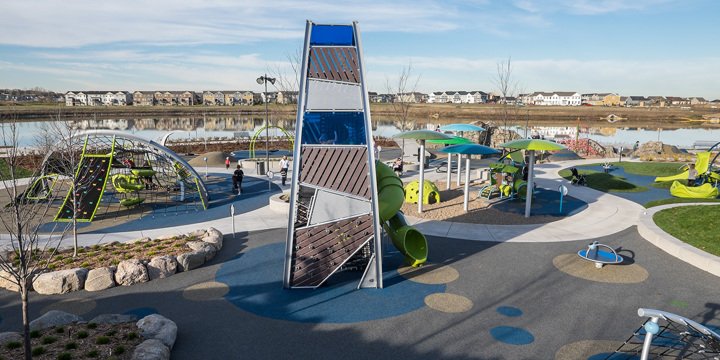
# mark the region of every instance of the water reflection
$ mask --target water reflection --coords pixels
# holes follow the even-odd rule
[[[133,119],[101,119],[70,121],[71,126],[78,130],[101,129],[127,131],[149,139],[156,139],[174,131],[172,138],[234,138],[239,139],[250,138],[266,125],[264,117],[232,116],[186,116],[184,117],[153,117]],[[656,126],[640,127],[612,126],[581,126],[579,137],[592,139],[607,145],[625,146],[636,142],[660,141],[682,147],[691,147],[698,141],[720,141],[720,128],[692,128],[662,129]],[[433,130],[440,126],[447,125],[448,121],[440,122],[434,119],[414,118],[404,123],[393,121],[388,116],[373,116],[372,129],[375,136],[389,137],[404,130],[428,129]],[[576,137],[578,126],[546,126],[540,127],[508,126],[523,137],[529,137],[536,133],[541,137],[556,140],[566,137]],[[19,122],[20,146],[33,146],[37,137],[41,131],[40,121]],[[270,124],[279,126],[291,134],[295,133],[295,118],[288,116],[276,116],[270,118]],[[284,133],[280,129],[271,128],[267,131],[271,137],[283,137]]]

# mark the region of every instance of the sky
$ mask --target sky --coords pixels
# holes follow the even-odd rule
[[[497,91],[498,65],[510,63],[514,94],[538,91],[614,92],[624,96],[676,96],[720,99],[720,20],[720,1],[716,0],[407,0],[320,1],[170,0],[136,1],[35,0],[31,1],[0,0],[0,88],[42,88],[53,91],[126,90],[242,90],[263,91],[254,79],[265,74],[293,77],[292,65],[301,51],[306,20],[327,24],[347,24],[358,21],[366,68],[366,81],[369,91],[388,92],[388,84],[396,86],[399,73],[409,68],[420,92],[459,90]]]

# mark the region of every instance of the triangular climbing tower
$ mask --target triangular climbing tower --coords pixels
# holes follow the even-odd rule
[[[375,168],[368,97],[364,79],[364,68],[360,38],[356,23],[345,25],[316,24],[308,21],[306,26],[296,127],[296,138],[293,161],[291,204],[287,236],[283,284],[284,288],[313,288],[321,285],[334,274],[343,270],[358,270],[359,287],[382,288],[382,263]]]

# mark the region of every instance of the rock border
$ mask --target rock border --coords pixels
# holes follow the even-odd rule
[[[146,316],[138,321],[136,315],[106,314],[98,315],[88,322],[78,316],[57,310],[53,310],[30,322],[30,330],[40,330],[48,328],[61,326],[73,323],[82,323],[113,324],[135,322],[141,335],[147,339],[135,347],[131,360],[165,360],[170,359],[170,353],[177,338],[177,325],[172,321],[158,314],[153,314]],[[5,332],[0,334],[0,346],[12,341],[18,341],[22,338],[22,334],[17,332]]]
[[[155,257],[149,260],[132,259],[121,261],[117,266],[103,267],[91,269],[79,268],[45,272],[36,276],[33,283],[33,290],[42,295],[63,294],[81,290],[99,291],[118,286],[129,286],[171,276],[179,272],[185,272],[199,267],[213,258],[223,245],[223,234],[215,228],[211,227],[205,230],[200,229],[184,234],[173,234],[163,235],[156,238],[162,240],[174,238],[195,238],[200,240],[188,242],[186,245],[193,251],[176,256],[166,255]],[[14,283],[7,281],[0,281],[0,287],[17,292],[17,287]],[[148,237],[130,240],[130,242],[147,242],[152,240]]]

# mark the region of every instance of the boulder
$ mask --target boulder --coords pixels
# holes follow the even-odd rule
[[[0,345],[3,345],[10,342],[16,341],[20,341],[22,338],[22,333],[16,332],[2,332],[4,333],[0,333]]]
[[[76,322],[79,322],[83,320],[81,317],[71,314],[57,310],[51,310],[45,314],[35,320],[31,321],[29,325],[30,330],[40,330],[52,327],[61,326]]]
[[[141,335],[146,338],[159,340],[171,350],[177,337],[177,325],[172,321],[158,314],[151,314],[138,321],[136,324],[142,332]]]
[[[177,271],[179,272],[188,271],[196,268],[200,266],[205,262],[206,256],[206,252],[202,251],[194,251],[188,253],[182,254],[177,257],[178,266]]]
[[[40,294],[63,294],[83,289],[88,274],[88,270],[83,268],[79,268],[75,269],[61,270],[40,274],[35,280],[33,286],[36,292]]]
[[[207,234],[205,230],[204,230],[201,229],[186,233],[185,236],[187,238],[194,238],[196,239],[201,238],[206,236]]]
[[[167,235],[162,235],[155,238],[157,240],[171,240],[174,238],[179,238],[177,239],[184,238],[184,235],[182,234],[165,234]]]
[[[218,230],[212,227],[209,227],[207,230],[207,236],[218,236],[222,238],[223,234]]]
[[[9,273],[3,270],[0,270],[0,288],[4,288],[8,290],[15,291],[15,292],[19,291],[19,287],[15,282],[13,276]]]
[[[128,286],[143,282],[149,281],[148,271],[141,261],[136,259],[121,261],[115,273],[115,280],[118,285]]]
[[[170,349],[166,346],[160,341],[155,339],[151,339],[143,342],[137,346],[136,346],[131,358],[131,360],[166,360],[170,359]]]
[[[214,247],[216,251],[221,249],[223,244],[223,236],[211,235],[203,238],[202,237],[202,241],[210,244]]]
[[[211,244],[207,242],[201,241],[197,241],[195,242],[188,242],[186,245],[190,248],[195,251],[200,251],[205,253],[205,261],[209,261],[215,256],[216,252],[216,248]]]
[[[141,243],[145,243],[151,241],[151,238],[149,237],[142,237],[130,241],[129,243],[131,244],[135,244],[137,242]]]
[[[114,279],[114,270],[109,267],[104,267],[100,268],[93,269],[88,272],[87,278],[85,282],[85,290],[90,291],[97,291],[106,289],[114,287],[116,285]]]
[[[162,256],[151,259],[147,266],[148,275],[150,280],[156,280],[154,279],[169,277],[177,272],[177,259],[173,256]]]
[[[97,316],[89,321],[89,323],[104,324],[111,324],[122,323],[133,322],[137,321],[137,316],[135,315],[108,314],[103,314]]]

